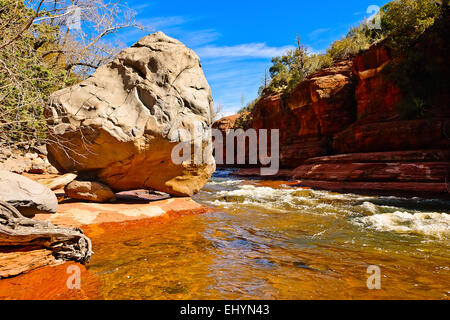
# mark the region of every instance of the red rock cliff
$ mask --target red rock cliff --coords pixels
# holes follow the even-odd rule
[[[255,106],[251,127],[255,129],[280,129],[280,159],[282,167],[295,169],[292,175],[306,186],[336,190],[359,190],[381,192],[402,192],[418,194],[429,193],[448,193],[449,176],[450,117],[448,82],[440,85],[431,98],[434,105],[426,118],[406,119],[398,112],[398,105],[403,100],[402,92],[389,78],[389,65],[394,59],[402,59],[382,43],[373,46],[350,61],[341,61],[312,75],[300,84],[285,98],[275,94],[263,96]],[[444,46],[449,46],[441,37],[429,37],[425,36],[415,49],[425,53],[429,59],[433,59],[442,72],[448,69]]]

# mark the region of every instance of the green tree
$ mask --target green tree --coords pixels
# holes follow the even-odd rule
[[[382,9],[381,22],[382,32],[385,37],[389,37],[390,42],[393,47],[400,50],[405,50],[411,46],[426,29],[432,26],[441,13],[443,5],[442,1],[432,0],[396,0],[385,5]]]
[[[49,95],[55,91],[74,84],[86,77],[96,68],[110,60],[121,48],[111,42],[104,42],[103,38],[125,27],[134,26],[133,13],[121,4],[121,0],[106,1],[102,0],[32,0],[24,2],[23,0],[0,0],[0,145],[20,145],[40,144],[51,138],[46,136],[46,125],[43,110]],[[85,28],[81,30],[71,28],[66,20],[73,4],[82,9],[79,18]]]

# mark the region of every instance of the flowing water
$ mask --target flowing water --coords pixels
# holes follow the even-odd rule
[[[420,299],[450,299],[450,201],[367,196],[317,191],[295,187],[293,183],[277,181],[242,181],[231,178],[226,171],[219,171],[195,198],[198,202],[214,209],[206,214],[181,216],[174,219],[164,218],[146,223],[133,223],[89,227],[87,231],[96,247],[95,254],[86,272],[96,280],[85,279],[83,284],[88,288],[90,283],[95,289],[85,291],[83,298],[120,299]],[[368,266],[379,266],[381,273],[381,290],[369,290],[367,286]]]

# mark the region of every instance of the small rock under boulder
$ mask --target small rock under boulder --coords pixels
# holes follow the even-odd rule
[[[31,217],[39,213],[56,213],[57,211],[58,202],[54,193],[47,187],[39,183],[17,174],[6,171],[0,171],[0,201],[5,201],[19,210],[21,214],[27,217]]]
[[[73,199],[89,201],[96,202],[110,202],[115,200],[115,194],[108,186],[98,182],[82,181],[77,181],[75,180],[68,184],[64,189],[67,196]]]

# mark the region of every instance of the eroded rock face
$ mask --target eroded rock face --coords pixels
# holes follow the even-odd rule
[[[387,67],[398,58],[382,42],[357,56],[351,61],[341,61],[308,77],[284,97],[276,94],[266,94],[261,97],[252,114],[252,127],[256,129],[280,129],[280,162],[283,168],[296,168],[290,174],[292,178],[300,180],[302,186],[342,191],[377,192],[415,194],[419,195],[448,194],[449,164],[448,150],[450,146],[449,132],[450,122],[446,88],[437,90],[432,100],[436,102],[426,119],[411,119],[403,117],[398,109],[399,103],[403,101],[402,91],[390,80],[393,70]],[[446,70],[445,60],[440,53],[437,58],[429,54],[430,59],[434,59],[438,69]],[[421,51],[427,52],[426,48],[444,47],[444,43],[439,45],[419,47]],[[242,170],[237,174],[251,175],[258,171]]]
[[[426,119],[405,119],[401,117],[398,108],[398,104],[402,99],[402,93],[389,78],[389,69],[385,70],[395,57],[389,48],[381,43],[373,46],[368,50],[356,56],[353,63],[353,70],[357,83],[354,95],[357,103],[357,115],[355,123],[335,135],[333,141],[333,150],[334,154],[345,153],[374,152],[390,151],[415,150],[430,148],[440,148],[444,149],[450,147],[449,132],[449,125],[450,121],[448,104],[445,99],[438,102]],[[442,96],[438,90],[438,97]],[[431,55],[429,59],[435,59]]]
[[[355,92],[355,97],[357,101],[357,122],[361,124],[395,120],[400,117],[396,106],[401,99],[401,91],[392,82],[387,79],[387,74],[383,71],[392,60],[392,53],[390,49],[382,44],[378,44],[372,46],[365,52],[356,56],[353,63],[353,72],[358,81]]]
[[[445,194],[448,190],[447,180],[449,172],[449,150],[422,150],[368,153],[360,153],[344,154],[310,159],[292,172],[292,178],[300,180],[302,185],[315,188],[321,188],[339,191],[346,191],[398,193],[411,193],[423,195]]]
[[[294,168],[306,159],[329,154],[331,146],[329,142],[333,135],[348,127],[354,120],[356,115],[356,103],[354,99],[354,78],[352,72],[352,61],[342,61],[311,75],[297,86],[285,99],[277,94],[263,96],[255,107],[252,127],[256,129],[280,129],[280,161],[282,166]]]
[[[20,175],[6,171],[0,171],[0,200],[8,203],[20,211],[21,214],[27,217],[31,217],[39,213],[57,213],[58,202],[56,196],[50,189],[43,185]]]
[[[211,113],[213,105],[210,88],[204,76],[198,56],[180,42],[157,32],[142,39],[134,45],[120,53],[112,62],[99,68],[92,76],[78,85],[59,91],[52,95],[45,112],[49,125],[49,132],[57,142],[48,144],[49,161],[62,172],[86,172],[108,185],[116,191],[149,188],[180,196],[191,195],[200,190],[215,170],[214,160],[211,152],[206,152],[202,164],[175,164],[171,159],[172,150],[180,142],[194,145],[194,135],[203,147],[210,142]],[[182,134],[183,129],[191,132],[191,139]]]

